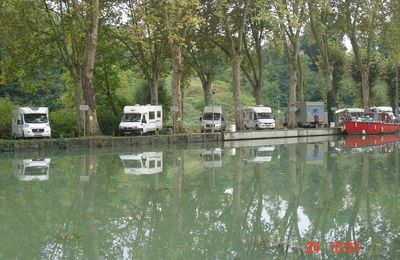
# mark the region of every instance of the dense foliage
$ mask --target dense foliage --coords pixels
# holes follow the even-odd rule
[[[199,1],[111,1],[103,0],[98,3],[98,37],[90,38],[87,33],[96,19],[96,0],[76,1],[7,0],[0,3],[0,102],[3,112],[0,119],[0,134],[2,138],[9,136],[10,127],[9,107],[24,106],[46,106],[50,109],[54,137],[78,136],[82,131],[82,116],[76,108],[84,102],[90,105],[92,114],[98,122],[101,134],[111,135],[116,134],[123,107],[134,104],[163,104],[165,123],[170,124],[170,105],[178,106],[183,115],[184,128],[192,130],[198,126],[198,117],[204,104],[216,103],[226,106],[230,121],[240,122],[237,106],[252,104],[263,104],[283,112],[277,116],[283,118],[292,101],[325,101],[328,107],[383,105],[398,107],[398,73],[400,61],[398,47],[400,33],[395,29],[399,15],[399,4],[394,0],[358,1],[357,5],[351,1],[294,0],[290,1],[254,1],[246,0],[224,1],[207,0]],[[88,53],[95,54],[93,75],[88,65]],[[90,49],[89,40],[95,41],[95,48]]]

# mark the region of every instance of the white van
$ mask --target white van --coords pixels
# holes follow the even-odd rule
[[[146,105],[137,105],[133,106],[124,106],[124,114],[119,126],[119,131],[120,135],[135,134],[143,135],[150,132],[157,133],[162,131],[162,106]]]
[[[269,107],[259,106],[255,106],[253,107],[245,107],[243,110],[243,119],[244,127],[247,129],[264,129],[268,128],[273,129],[275,128],[275,120],[272,114],[272,109]]]
[[[225,115],[223,110],[221,106],[205,106],[204,108],[202,117],[200,117],[201,125],[201,132],[212,131],[225,131],[226,126]]]
[[[51,159],[50,158],[46,158],[44,159],[27,159],[15,161],[13,163],[13,172],[14,174],[19,180],[24,181],[44,181],[49,179],[49,171]]]
[[[124,173],[134,175],[144,175],[161,173],[163,169],[163,156],[162,152],[142,152],[144,153],[137,154],[121,155],[119,156],[123,164],[124,168]]]
[[[15,138],[49,137],[51,137],[51,129],[49,124],[48,115],[48,107],[21,107],[14,110],[12,114],[12,136]]]

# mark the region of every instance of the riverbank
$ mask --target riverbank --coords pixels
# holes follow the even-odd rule
[[[35,150],[59,149],[64,150],[74,149],[118,147],[141,146],[153,147],[169,145],[179,145],[192,144],[207,143],[211,142],[216,143],[220,143],[224,141],[251,140],[258,139],[269,139],[293,137],[321,136],[330,135],[336,135],[340,132],[336,129],[293,129],[289,130],[283,129],[278,130],[254,131],[245,131],[230,133],[187,133],[171,135],[134,136],[124,137],[101,136],[93,137],[70,138],[48,139],[0,140],[0,152],[13,152]]]

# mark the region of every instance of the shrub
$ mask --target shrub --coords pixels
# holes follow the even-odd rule
[[[17,106],[7,99],[0,98],[0,138],[11,138],[11,126],[12,110]]]
[[[50,120],[50,124],[52,131],[52,137],[58,138],[63,137],[72,137],[76,136],[77,129],[76,126],[76,115],[74,111],[67,110],[63,109],[55,111],[51,112],[49,116]]]

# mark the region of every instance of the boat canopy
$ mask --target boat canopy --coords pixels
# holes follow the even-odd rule
[[[336,114],[345,113],[363,113],[364,111],[364,109],[360,108],[344,108],[342,109],[336,110],[335,112]]]
[[[371,107],[370,110],[376,112],[393,112],[393,111],[392,107],[386,106],[379,106],[375,107]]]

